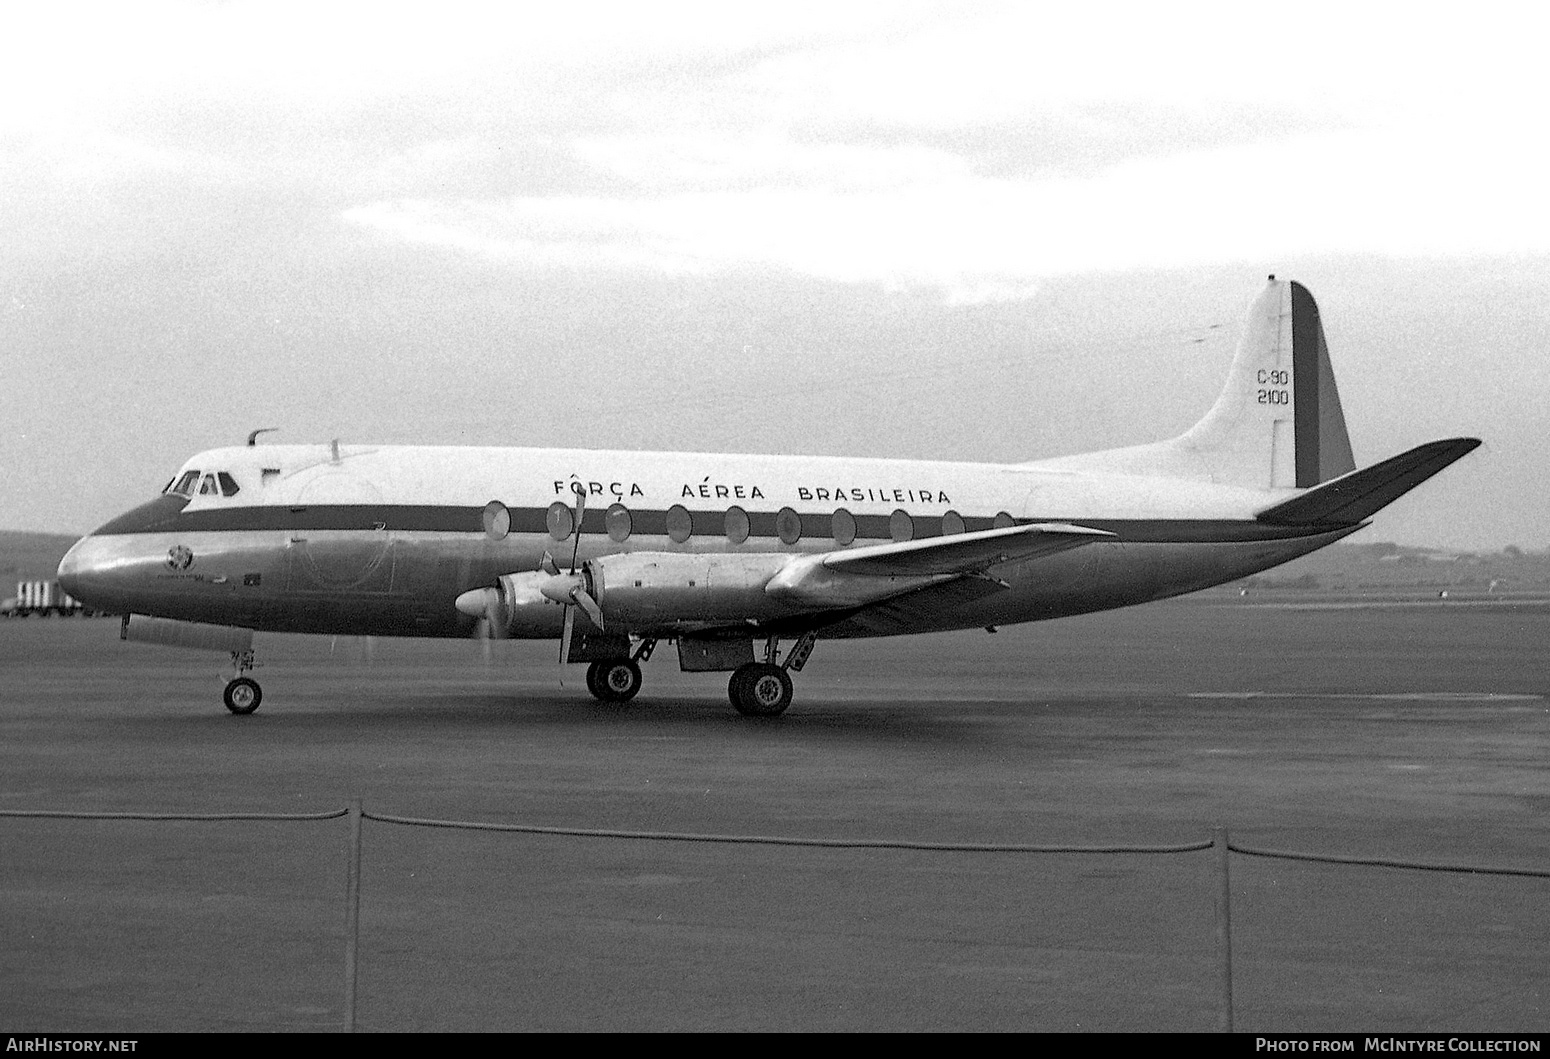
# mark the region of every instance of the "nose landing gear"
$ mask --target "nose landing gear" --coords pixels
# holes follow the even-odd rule
[[[227,709],[235,715],[247,715],[256,711],[262,700],[262,689],[256,681],[244,675],[254,669],[256,665],[253,650],[231,652],[232,663],[236,675],[225,684],[223,701]]]

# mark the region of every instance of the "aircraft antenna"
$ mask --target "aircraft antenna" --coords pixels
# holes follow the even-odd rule
[[[272,432],[276,432],[281,428],[258,428],[249,433],[246,443],[247,447],[255,447],[257,443],[257,438],[262,434]]]

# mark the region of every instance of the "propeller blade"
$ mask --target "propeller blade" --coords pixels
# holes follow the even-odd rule
[[[604,628],[603,614],[598,604],[583,586],[577,586],[572,592],[571,597],[587,614],[594,624],[601,632]]]
[[[584,516],[586,497],[585,487],[579,486],[574,487],[576,498],[574,513],[574,527],[573,552],[570,565],[570,572],[573,576],[577,571],[577,561],[582,530],[582,521]]]
[[[570,644],[574,626],[575,607],[567,605],[564,609],[564,620],[560,648],[560,662],[563,666],[568,662]]]

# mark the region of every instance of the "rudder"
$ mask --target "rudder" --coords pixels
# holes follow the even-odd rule
[[[1317,304],[1305,286],[1290,280],[1293,345],[1295,440],[1296,446],[1295,487],[1309,488],[1354,470],[1355,464]]]

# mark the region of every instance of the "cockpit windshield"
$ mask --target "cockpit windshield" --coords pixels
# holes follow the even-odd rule
[[[201,496],[233,496],[241,489],[230,473],[225,471],[211,472],[203,472],[199,470],[188,470],[167,484],[163,491],[164,495],[174,494],[192,498],[196,493]]]
[[[199,470],[191,470],[183,473],[180,477],[169,483],[163,493],[176,494],[188,497],[192,497],[201,474]]]

